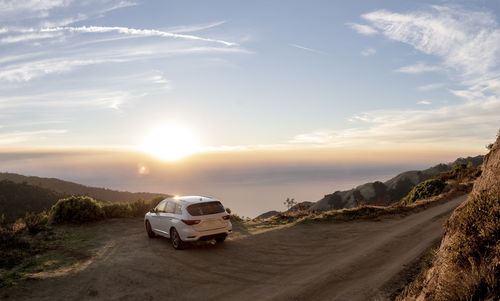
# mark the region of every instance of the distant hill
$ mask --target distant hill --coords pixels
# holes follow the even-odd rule
[[[447,172],[457,164],[466,164],[471,163],[476,167],[482,164],[484,156],[479,155],[474,157],[459,158],[453,162],[446,164],[440,164],[424,170],[418,171],[409,171],[401,173],[385,182],[378,181],[364,184],[350,190],[342,191],[337,191],[331,194],[326,195],[320,200],[316,202],[305,202],[300,206],[308,207],[301,210],[317,211],[321,211],[354,207],[363,202],[374,205],[387,205],[392,203],[398,201],[405,196],[419,183],[433,177],[442,172]],[[269,218],[282,212],[272,210],[261,214],[256,218]],[[294,211],[294,208],[293,208],[284,212]]]
[[[48,178],[32,176],[28,176],[12,173],[0,173],[0,180],[9,180],[15,183],[25,183],[51,190],[61,195],[67,196],[76,195],[87,195],[101,201],[120,202],[129,202],[134,201],[140,198],[145,200],[152,199],[159,196],[167,196],[166,194],[142,192],[131,193],[133,192],[120,191],[103,188],[92,187],[79,184],[54,178]]]
[[[319,211],[335,209],[348,208],[356,206],[363,202],[370,204],[386,205],[398,201],[409,193],[414,186],[423,181],[433,177],[442,172],[450,171],[455,164],[466,164],[471,163],[476,167],[482,164],[484,156],[479,155],[475,157],[460,158],[451,163],[445,164],[439,164],[433,167],[419,171],[410,171],[404,172],[385,182],[378,181],[364,184],[350,190],[344,191],[337,191],[324,197],[308,209],[311,211]]]
[[[8,222],[12,222],[16,219],[25,215],[26,212],[40,212],[44,210],[48,210],[59,199],[63,197],[63,195],[54,191],[37,186],[28,184],[26,182],[22,183],[15,183],[9,180],[0,180],[0,215],[3,214]]]

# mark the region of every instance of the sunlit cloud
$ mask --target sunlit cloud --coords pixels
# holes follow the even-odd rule
[[[417,103],[417,104],[424,105],[428,105],[432,104],[432,102],[427,100],[422,100],[418,102]]]
[[[334,146],[334,145],[370,147],[380,145],[412,145],[425,143],[442,145],[444,143],[455,146],[474,145],[482,145],[489,141],[496,132],[500,123],[500,101],[494,100],[492,101],[468,102],[464,104],[449,106],[431,110],[393,110],[365,112],[358,117],[352,118],[363,123],[358,126],[344,130],[315,132],[300,134],[292,139],[291,143],[302,143],[306,145]]]
[[[0,145],[7,145],[20,143],[28,141],[32,142],[42,140],[49,136],[57,134],[63,134],[68,131],[64,129],[46,129],[48,130],[26,131],[17,131],[6,133],[0,133]]]

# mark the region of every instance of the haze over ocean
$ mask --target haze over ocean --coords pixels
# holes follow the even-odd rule
[[[435,153],[433,158],[424,157],[416,153],[401,157],[397,154],[387,157],[376,154],[354,155],[349,160],[345,154],[340,160],[330,159],[323,153],[308,153],[306,157],[316,157],[302,160],[296,158],[305,157],[299,154],[290,154],[293,160],[288,159],[278,160],[268,154],[240,153],[246,160],[232,154],[218,153],[208,157],[198,156],[182,162],[171,163],[159,161],[141,153],[108,151],[108,152],[86,150],[79,152],[0,153],[3,171],[46,177],[54,177],[86,185],[136,192],[140,191],[155,192],[182,195],[205,195],[219,198],[237,214],[252,217],[270,210],[285,210],[283,202],[287,197],[294,198],[298,201],[317,201],[325,195],[338,190],[346,190],[367,182],[384,181],[403,171],[428,168],[436,164],[450,162],[461,156],[478,155],[473,151],[464,154],[450,153]],[[284,151],[281,157],[287,157]]]

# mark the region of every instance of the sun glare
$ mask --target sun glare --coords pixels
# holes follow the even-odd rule
[[[194,135],[187,129],[178,125],[162,125],[150,131],[145,137],[142,146],[143,151],[152,155],[159,159],[169,161],[175,161],[186,157],[198,151],[198,145]]]

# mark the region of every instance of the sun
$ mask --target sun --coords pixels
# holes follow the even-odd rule
[[[199,148],[195,136],[185,127],[176,124],[160,125],[152,130],[145,136],[141,147],[143,151],[152,155],[159,159],[169,161],[174,161],[179,160],[197,152]]]

